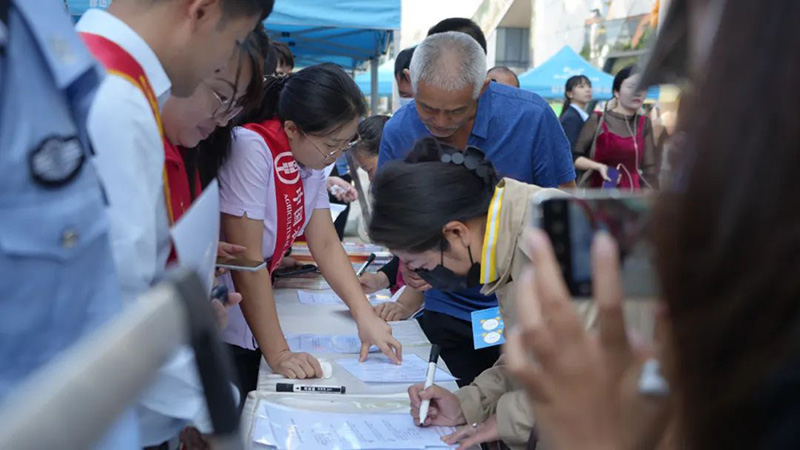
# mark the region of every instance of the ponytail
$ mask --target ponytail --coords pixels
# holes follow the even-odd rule
[[[417,253],[436,248],[441,242],[443,226],[452,221],[464,221],[486,215],[499,178],[493,166],[479,149],[472,147],[463,152],[453,147],[441,143],[433,138],[424,138],[417,142],[405,160],[390,163],[378,173],[373,184],[373,207],[369,233],[373,241],[391,249]]]
[[[261,100],[260,104],[248,112],[242,119],[242,123],[259,123],[276,117],[278,111],[280,96],[288,80],[291,75],[281,76],[269,74],[263,77],[263,87]]]
[[[305,68],[288,76],[266,76],[264,80],[264,93],[261,105],[245,117],[243,123],[257,123],[277,118],[283,121],[292,121],[303,131],[309,134],[327,134],[336,132],[340,127],[352,120],[366,115],[366,106],[363,95],[353,79],[335,64],[324,63]]]

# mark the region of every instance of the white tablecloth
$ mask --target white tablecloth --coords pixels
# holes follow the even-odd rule
[[[317,334],[350,335],[358,334],[356,324],[345,305],[304,305],[299,303],[295,289],[280,289],[275,291],[277,309],[283,331],[288,334],[312,333]],[[347,395],[358,396],[363,395],[390,396],[404,402],[408,401],[406,393],[409,385],[399,384],[368,384],[361,381],[334,363],[332,378],[321,380],[304,380],[303,384],[341,385],[347,388]],[[258,404],[258,399],[267,397],[274,392],[276,383],[286,381],[275,379],[266,362],[262,359],[259,375],[257,391],[249,394],[246,401],[242,417],[243,431],[249,442],[254,421],[254,412]],[[430,344],[410,346],[401,341],[404,346],[404,354],[414,353],[427,361],[430,351]],[[333,360],[354,355],[320,354],[314,356],[324,359]],[[455,381],[439,384],[453,392],[458,388]],[[438,366],[447,371],[446,366],[441,359]],[[298,395],[313,396],[321,394],[294,394]],[[418,327],[415,321],[414,326]]]

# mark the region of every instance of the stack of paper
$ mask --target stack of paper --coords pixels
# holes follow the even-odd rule
[[[385,247],[367,243],[344,242],[343,246],[351,262],[360,264],[367,260],[368,256],[372,253],[376,253],[376,259],[372,264],[379,267],[389,262],[393,256]],[[306,242],[299,241],[293,244],[291,256],[300,263],[313,262],[313,258],[311,255],[310,250]]]
[[[311,334],[288,334],[285,336],[291,352],[305,352],[313,354],[359,354],[361,349],[361,341],[357,335],[333,335]],[[378,347],[372,346],[369,352],[379,352]]]
[[[389,323],[392,328],[392,335],[405,347],[429,345],[430,343],[417,321],[410,318],[409,320],[390,322]]]
[[[313,354],[360,354],[361,344],[360,338],[356,335],[336,335],[304,333],[300,334],[287,333],[285,337],[292,352],[305,352]],[[429,343],[418,323],[414,320],[390,322],[392,328],[393,336],[405,347],[428,345]],[[372,346],[369,352],[379,352],[378,347]]]
[[[364,362],[359,362],[357,358],[340,359],[335,362],[362,381],[368,383],[395,383],[412,384],[426,381],[428,363],[415,354],[403,354],[403,365],[396,365],[385,355],[372,355]],[[439,382],[455,381],[454,377],[437,368],[434,381]]]
[[[420,450],[439,448],[451,448],[441,441],[442,437],[453,432],[454,428],[444,427],[421,428],[416,426],[409,414],[361,414],[321,412],[292,408],[265,402],[259,411],[252,436],[254,443],[276,447],[280,450]]]
[[[344,305],[344,302],[331,290],[327,290],[323,291],[297,291],[298,299],[301,304],[310,305]],[[368,300],[374,305],[391,301],[392,297],[391,292],[385,289],[369,295]]]

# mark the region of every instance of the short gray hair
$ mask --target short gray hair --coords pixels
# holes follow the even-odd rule
[[[486,56],[482,48],[475,39],[465,33],[452,31],[428,36],[416,49],[409,67],[413,91],[416,95],[419,80],[435,87],[449,91],[461,90],[468,86],[474,86],[473,99],[478,98],[486,78],[487,70]]]

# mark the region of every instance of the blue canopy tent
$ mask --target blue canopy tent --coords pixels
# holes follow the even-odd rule
[[[356,69],[366,61],[379,57],[387,51],[392,40],[394,31],[400,29],[401,13],[401,0],[277,0],[274,11],[266,21],[265,25],[272,38],[287,43],[295,56],[299,66],[315,64],[321,62],[332,62],[349,69]]]
[[[401,0],[278,0],[272,13],[265,23],[272,39],[284,42],[288,45],[295,56],[299,66],[315,64],[321,62],[332,62],[354,71],[369,60],[371,65],[369,88],[361,87],[363,92],[371,95],[371,111],[376,111],[379,97],[379,77],[378,62],[381,55],[387,52],[392,41],[395,30],[399,30],[401,23]]]
[[[276,0],[273,12],[264,23],[272,39],[285,42],[296,57],[296,65],[305,66],[323,62],[331,62],[353,71],[368,61],[372,62],[371,74],[375,79],[365,93],[378,90],[378,77],[377,62],[381,55],[387,52],[393,39],[394,30],[400,30],[401,18],[401,0]],[[112,0],[68,0],[70,11],[75,16],[79,16],[90,7],[106,7]],[[378,95],[373,95],[373,102],[375,106]]]
[[[378,97],[391,97],[393,93],[394,81],[394,60],[390,60],[378,66]],[[355,78],[356,82],[363,92],[371,92],[371,74],[367,72],[358,74]]]
[[[519,76],[520,88],[532,91],[547,99],[563,99],[566,81],[571,77],[577,75],[586,75],[592,83],[594,100],[609,100],[612,96],[613,76],[596,68],[578,54],[569,46],[565,46],[559,52],[536,68]],[[659,94],[658,87],[649,90],[647,97],[657,99]]]

